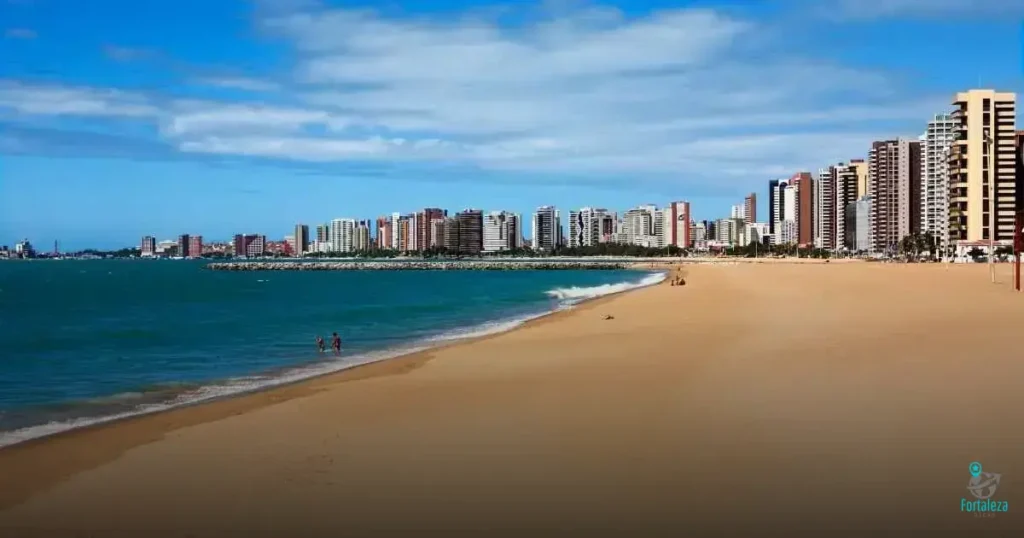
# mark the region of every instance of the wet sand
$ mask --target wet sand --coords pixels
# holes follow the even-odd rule
[[[1000,285],[991,284],[984,264],[955,266],[859,263],[687,265],[684,286],[661,285],[599,300],[505,333],[252,395],[81,430],[0,450],[0,536],[332,536],[418,534],[536,535],[771,534],[846,536],[880,535],[985,536],[1024,532],[1024,346],[1012,340],[1024,324],[1024,295],[1009,290],[1009,265],[999,265]],[[1009,501],[1009,512],[982,519],[960,511],[972,460],[1003,476],[994,499]]]

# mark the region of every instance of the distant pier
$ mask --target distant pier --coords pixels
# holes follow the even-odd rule
[[[231,271],[358,271],[431,270],[470,270],[493,271],[538,270],[617,270],[634,268],[636,264],[631,262],[589,261],[566,261],[377,261],[356,262],[344,261],[315,261],[309,262],[301,261],[257,262],[221,262],[211,263],[206,266],[210,270]]]

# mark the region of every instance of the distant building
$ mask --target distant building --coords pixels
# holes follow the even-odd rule
[[[562,244],[562,230],[559,211],[553,206],[541,206],[535,212],[533,216],[532,236],[531,245],[534,250],[549,252],[553,251]]]
[[[296,224],[293,239],[293,250],[292,255],[296,257],[302,257],[309,249],[309,226],[304,224]]]
[[[202,257],[204,252],[203,238],[201,235],[189,236],[188,257],[197,258]]]
[[[500,252],[519,248],[521,235],[518,224],[518,215],[511,212],[501,211],[493,211],[483,215],[483,251],[489,253]]]
[[[919,137],[921,162],[920,199],[920,232],[936,238],[939,245],[945,244],[948,238],[949,194],[947,164],[950,147],[954,141],[957,130],[957,122],[950,114],[937,114],[928,122],[925,132]]]
[[[177,244],[177,248],[176,252],[178,257],[186,258],[190,256],[190,245],[191,247],[190,236],[187,234],[183,234],[178,236]]]
[[[662,230],[663,238],[660,242],[662,246],[674,246],[683,249],[690,248],[692,244],[690,203],[686,201],[675,201],[669,203],[662,213],[664,222]]]
[[[751,192],[744,200],[744,214],[745,224],[749,225],[757,222],[757,200],[756,193]]]
[[[872,252],[891,253],[895,251],[899,242],[902,238],[917,232],[920,224],[920,142],[903,139],[874,142],[869,155],[869,179],[872,196],[871,228],[872,240]]]
[[[16,243],[14,252],[16,257],[25,258],[34,258],[36,253],[35,249],[27,238],[17,243]]]
[[[459,247],[458,251],[460,254],[475,255],[480,254],[483,250],[483,214],[481,210],[471,209],[467,209],[457,214],[457,219],[459,223]]]
[[[373,245],[371,235],[371,226],[372,224],[370,220],[359,220],[356,226],[353,241],[353,247],[355,251],[360,252],[370,250]]]
[[[416,214],[416,250],[421,251],[428,249],[436,242],[433,236],[433,223],[437,221],[442,221],[447,215],[447,210],[439,208],[425,208]]]
[[[265,236],[254,234],[236,234],[234,238],[234,255],[238,257],[248,257],[250,258],[261,257],[266,254],[267,242]]]
[[[335,219],[330,222],[329,239],[332,252],[341,253],[347,253],[354,251],[353,244],[355,225],[355,219]]]
[[[146,257],[152,257],[156,255],[156,241],[155,237],[151,236],[144,236],[141,241],[140,252],[141,250],[141,256]]]
[[[797,229],[797,245],[804,247],[812,247],[814,243],[814,181],[809,172],[799,172],[790,179],[790,184],[796,188],[796,205],[795,209]]]
[[[446,217],[432,219],[430,226],[430,239],[429,248],[441,248],[445,246],[445,229]]]
[[[455,254],[459,253],[460,243],[460,226],[459,219],[454,216],[450,217],[447,217],[444,222],[444,235],[443,246],[448,253]]]
[[[851,251],[858,252],[873,252],[872,245],[872,195],[865,195],[850,205],[846,213],[848,230],[846,248]]]
[[[392,220],[390,216],[381,216],[376,219],[377,228],[376,243],[377,248],[383,250],[388,250],[392,249],[394,230]]]

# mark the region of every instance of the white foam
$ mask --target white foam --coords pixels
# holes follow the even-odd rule
[[[308,366],[292,369],[273,377],[250,376],[231,379],[222,383],[202,386],[194,390],[183,392],[170,401],[140,405],[130,411],[96,417],[87,417],[51,422],[6,432],[0,432],[0,448],[33,439],[47,436],[70,430],[168,410],[180,407],[296,382],[427,349],[427,346],[400,348],[345,357],[316,363]]]
[[[424,350],[447,341],[482,337],[511,330],[526,322],[569,308],[586,300],[656,284],[667,278],[667,273],[654,273],[634,282],[625,282],[589,287],[558,288],[545,292],[548,296],[559,300],[559,306],[549,311],[458,329],[428,338],[420,344],[327,360],[302,367],[287,370],[274,376],[249,376],[234,378],[221,383],[202,386],[180,394],[170,401],[140,405],[130,411],[97,417],[85,417],[37,425],[7,432],[0,432],[0,447],[12,445],[33,439],[47,436],[70,430],[163,411],[296,382]],[[118,395],[128,397],[130,393]]]
[[[580,287],[558,288],[546,292],[547,295],[561,301],[577,302],[648,286],[660,283],[667,277],[667,273],[657,273],[651,274],[636,282],[624,282],[588,287]]]

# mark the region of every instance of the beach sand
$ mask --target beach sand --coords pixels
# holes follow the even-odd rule
[[[1019,536],[1024,527],[1024,346],[1012,340],[1024,323],[1024,295],[1010,291],[1008,264],[999,266],[999,284],[992,285],[984,264],[955,266],[858,263],[687,265],[685,286],[660,285],[598,300],[501,334],[256,394],[85,429],[0,450],[0,536],[180,536],[543,535],[694,535],[887,536],[929,531],[928,536]],[[972,460],[1003,477],[994,499],[1009,501],[1009,512],[983,518],[961,511]]]

